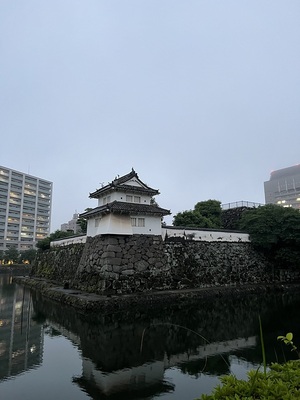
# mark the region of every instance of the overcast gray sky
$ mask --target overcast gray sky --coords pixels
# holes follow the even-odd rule
[[[172,214],[192,208],[199,201],[215,199],[225,203],[243,200],[264,203],[263,182],[269,179],[270,171],[300,163],[300,0],[83,0],[1,0],[0,5],[0,99],[1,165],[52,181],[54,185],[51,232],[70,219],[73,213],[98,204],[88,194],[118,176],[128,173],[133,167],[143,181],[162,192],[156,199],[161,207],[171,209]]]

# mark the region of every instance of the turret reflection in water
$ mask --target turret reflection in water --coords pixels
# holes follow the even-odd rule
[[[11,284],[12,277],[7,275],[0,275],[0,380],[8,379],[29,369],[35,368],[41,364],[43,348],[43,333],[41,325],[37,324],[32,318],[32,302],[29,290],[22,287]]]
[[[82,354],[82,376],[72,378],[79,386],[93,398],[117,398],[125,395],[127,399],[143,396],[143,399],[174,390],[175,383],[165,381],[165,370],[175,367],[188,374],[195,376],[203,374],[217,376],[231,372],[231,360],[234,355],[235,365],[239,359],[253,366],[261,364],[262,357],[259,337],[258,314],[262,318],[266,340],[267,362],[276,361],[274,349],[278,344],[275,337],[288,327],[293,328],[292,321],[289,317],[289,297],[278,295],[259,296],[255,295],[241,296],[234,298],[213,298],[192,304],[184,302],[164,311],[157,312],[152,309],[119,315],[97,315],[89,316],[80,314],[71,309],[59,306],[44,299],[36,293],[32,295],[35,314],[44,315],[45,322],[77,344]],[[295,304],[300,304],[296,302],[294,297],[290,299]],[[275,323],[278,331],[274,327]]]

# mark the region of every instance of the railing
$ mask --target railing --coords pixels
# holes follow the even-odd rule
[[[223,204],[221,206],[223,210],[234,208],[242,207],[255,208],[259,207],[260,206],[264,206],[264,204],[260,203],[251,202],[247,201],[237,201],[239,202],[235,202]]]

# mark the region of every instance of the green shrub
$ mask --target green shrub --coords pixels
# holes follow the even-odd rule
[[[293,360],[282,364],[275,363],[271,364],[269,371],[265,374],[259,371],[252,370],[248,372],[248,380],[240,380],[231,375],[220,377],[221,384],[214,389],[211,395],[202,395],[199,400],[254,400],[258,399],[267,400],[289,400],[300,399],[300,360]]]

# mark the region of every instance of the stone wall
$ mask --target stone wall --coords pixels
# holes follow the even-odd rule
[[[203,242],[183,241],[181,242],[165,243],[165,253],[167,256],[167,263],[171,267],[173,284],[177,281],[177,288],[190,288],[226,285],[247,284],[268,283],[277,278],[273,276],[271,267],[263,257],[253,249],[251,243],[225,243],[215,242],[211,243]]]
[[[79,263],[81,259],[85,244],[77,244],[64,247],[55,247],[50,250],[42,252],[38,252],[38,255],[32,267],[30,276],[33,276],[43,278],[63,284],[73,279],[78,267]]]
[[[86,244],[78,244],[61,247],[55,247],[46,252],[40,253],[32,269],[31,275],[53,281],[63,286],[81,290],[91,293],[111,295],[116,294],[144,293],[153,291],[204,288],[203,287],[253,284],[268,284],[272,282],[291,282],[300,281],[300,273],[296,271],[278,271],[274,272],[272,266],[257,252],[253,248],[250,242],[234,243],[230,242],[203,242],[180,239],[163,241],[161,236],[148,235],[119,236],[115,235],[88,237]]]
[[[140,293],[158,290],[173,290],[226,285],[268,283],[281,278],[274,276],[270,267],[260,254],[254,251],[250,243],[199,242],[185,240],[163,241],[161,236],[145,235],[121,236],[111,235],[99,236],[88,238],[86,244],[79,244],[61,247],[55,247],[46,252],[40,253],[32,269],[31,275],[47,279],[72,288],[99,294],[115,294]],[[292,280],[294,276],[288,275],[288,281]]]
[[[154,289],[161,290],[170,287],[171,275],[170,267],[167,262],[167,257],[164,251],[164,245],[161,236],[149,235],[118,236],[114,235],[97,236],[88,238],[75,276],[71,282],[71,286],[88,292],[99,293],[114,294],[142,292]]]

